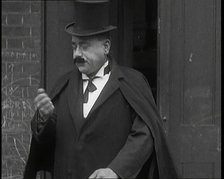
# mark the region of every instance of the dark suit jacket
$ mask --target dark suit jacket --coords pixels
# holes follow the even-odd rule
[[[86,178],[96,169],[109,167],[116,171],[122,178],[129,178],[134,176],[138,170],[140,178],[178,178],[166,142],[160,118],[155,105],[150,88],[142,74],[134,70],[124,67],[118,67],[114,61],[112,65],[111,77],[91,110],[87,119],[83,119],[82,114],[82,82],[79,73],[77,69],[61,78],[53,90],[50,95],[56,109],[55,115],[48,121],[42,131],[37,132],[37,125],[35,118],[32,121],[33,138],[32,139],[30,153],[27,163],[24,178],[29,179],[34,178],[36,171],[41,170],[46,170],[51,171],[56,179],[67,178]],[[133,136],[131,148],[122,151],[132,128],[133,120],[136,120],[136,115],[138,119],[143,120],[151,133],[153,141],[148,141],[154,144],[153,149],[147,152],[150,154],[146,159],[142,158],[140,154],[134,155],[130,152],[139,147],[138,135]],[[139,145],[142,147],[139,151],[144,150],[144,146]],[[121,150],[122,154],[118,155]]]

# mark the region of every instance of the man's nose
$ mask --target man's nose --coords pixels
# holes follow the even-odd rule
[[[81,51],[80,47],[75,48],[77,49],[73,49],[73,58],[77,57],[78,56],[82,56],[82,49]]]

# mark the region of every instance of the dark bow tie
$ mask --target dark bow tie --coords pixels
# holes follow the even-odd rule
[[[88,81],[88,84],[84,93],[84,96],[83,103],[87,103],[88,102],[89,92],[93,92],[97,89],[96,86],[91,82],[95,79],[100,77],[95,76],[95,77],[90,78],[88,79],[84,79],[84,81]]]
[[[91,77],[88,79],[84,79],[84,81],[88,81],[88,84],[85,91],[83,95],[84,95],[83,98],[84,96],[83,100],[83,103],[87,103],[88,101],[89,96],[89,92],[94,92],[97,88],[93,83],[92,81],[97,78],[99,78],[99,76],[93,76],[95,77]],[[108,64],[104,69],[104,75],[108,74],[110,71],[110,67]]]

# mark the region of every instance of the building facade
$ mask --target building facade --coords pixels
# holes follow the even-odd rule
[[[112,33],[112,54],[118,63],[135,68],[143,73],[149,81],[161,115],[169,144],[177,166],[180,172],[184,178],[221,178],[221,0],[137,0],[111,0],[110,5],[110,17],[111,23],[118,26],[117,32]],[[31,136],[30,121],[34,113],[33,101],[38,87],[44,87],[49,92],[59,76],[72,68],[72,58],[71,37],[64,32],[65,25],[74,20],[74,1],[42,1],[2,0],[2,7],[2,179],[14,178],[21,179],[29,151],[30,140]],[[47,175],[41,174],[41,178],[51,178]]]

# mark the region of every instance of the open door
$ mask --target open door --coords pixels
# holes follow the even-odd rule
[[[168,140],[177,165],[184,178],[221,178],[221,85],[221,57],[220,44],[221,36],[221,0],[159,0],[159,20],[160,24],[159,35],[159,59],[158,82],[158,90],[159,96],[158,103],[160,108],[160,112],[163,118]]]

